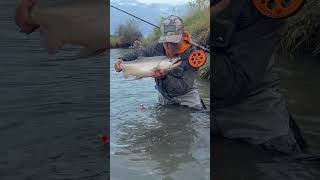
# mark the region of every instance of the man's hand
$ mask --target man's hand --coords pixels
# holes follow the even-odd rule
[[[152,77],[157,78],[162,78],[166,76],[167,72],[166,72],[162,70],[157,70],[153,72]]]
[[[123,71],[122,70],[120,66],[122,62],[123,64],[123,60],[121,59],[117,59],[115,64],[114,67],[116,71],[117,72]]]

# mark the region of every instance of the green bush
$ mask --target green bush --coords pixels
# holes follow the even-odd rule
[[[210,1],[208,0],[194,0],[189,2],[189,7],[187,15],[182,19],[184,19],[185,27],[186,31],[190,32],[193,37],[195,41],[205,46],[209,44],[210,23]]]
[[[124,24],[120,24],[117,28],[116,33],[118,45],[120,47],[127,47],[131,46],[136,38],[142,38],[142,33],[140,32],[138,24],[132,19],[130,20],[129,20]],[[114,39],[113,40],[114,42]]]
[[[205,46],[209,45],[210,37],[210,1],[208,0],[194,0],[189,2],[189,7],[187,15],[183,18],[185,26],[185,30],[189,32],[192,36],[194,41],[204,46]],[[206,53],[207,59],[206,64],[201,67],[198,72],[198,77],[201,79],[209,80],[210,78],[210,54]]]
[[[113,35],[111,35],[110,38],[110,46],[111,48],[115,48],[119,47],[118,37]]]
[[[320,0],[309,0],[299,12],[295,15],[287,19],[285,28],[283,30],[283,36],[279,50],[282,52],[288,53],[292,55],[303,52],[310,52],[314,55],[320,55],[320,20],[319,22],[320,16]]]
[[[198,77],[201,79],[210,80],[210,73],[211,75],[210,70],[210,54],[208,53],[206,53],[207,60],[206,61],[205,65],[204,65],[201,67],[200,68],[198,72]]]

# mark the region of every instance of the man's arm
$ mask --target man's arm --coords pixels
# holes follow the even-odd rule
[[[163,45],[157,41],[156,41],[143,48],[139,49],[127,54],[122,57],[118,58],[121,59],[124,61],[131,61],[136,59],[141,56],[146,57],[156,56],[160,56],[165,55],[165,52],[163,48]]]

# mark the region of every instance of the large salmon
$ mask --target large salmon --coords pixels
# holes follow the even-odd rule
[[[80,54],[84,56],[100,53],[107,49],[109,44],[107,38],[109,35],[107,29],[107,20],[108,16],[107,5],[107,0],[69,0],[52,3],[44,3],[44,1],[34,0],[20,0],[16,10],[16,17],[15,19],[16,23],[24,33],[29,34],[38,29],[40,32],[43,44],[48,50],[49,54],[54,54],[66,44],[77,45],[82,46]]]
[[[131,75],[131,76],[135,76],[137,80],[138,79],[144,77],[151,77],[155,71],[159,70],[167,72],[172,70],[178,67],[181,63],[181,58],[179,57],[171,59],[165,56],[156,56],[152,57],[140,57],[136,60],[132,61],[124,61],[120,66],[123,72],[124,77],[127,78]]]

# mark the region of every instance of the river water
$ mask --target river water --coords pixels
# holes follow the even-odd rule
[[[147,78],[133,81],[125,80],[121,73],[116,73],[113,67],[116,58],[130,51],[122,49],[112,49],[110,53],[110,73],[111,77],[110,86],[111,100],[110,98],[111,118],[110,124],[111,138],[110,148],[111,180],[140,180],[144,179],[153,180],[206,180],[210,178],[210,121],[208,112],[199,112],[183,107],[179,107],[173,106],[165,107],[157,105],[157,92],[154,87],[155,83],[153,78]],[[209,83],[199,81],[198,85],[202,98],[209,109]],[[144,104],[144,109],[140,108],[140,104]]]
[[[241,180],[315,180],[320,178],[320,160],[316,161],[300,161],[292,160],[292,157],[284,156],[265,151],[241,142],[233,141],[221,138],[215,138],[213,143],[214,151],[212,170],[214,179],[219,180],[230,180],[234,179]],[[319,91],[320,93],[319,74],[320,62],[318,57],[311,57],[304,55],[294,59],[290,59],[286,57],[277,57],[277,64],[276,68],[281,78],[281,92],[286,98],[289,109],[301,130],[310,148],[310,153],[320,153],[320,98]]]
[[[21,34],[14,22],[15,1],[0,1],[0,22],[1,26],[0,31],[1,40],[0,45],[0,140],[0,180],[58,180],[67,179],[71,180],[106,179],[109,167],[107,166],[108,150],[100,141],[98,135],[107,133],[109,116],[108,109],[108,74],[107,53],[101,56],[84,59],[76,59],[72,57],[80,51],[77,47],[68,47],[55,56],[49,56],[46,50],[41,47],[39,33],[36,32],[30,35]]]

